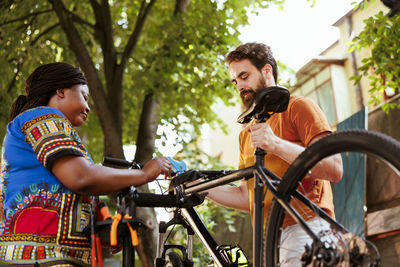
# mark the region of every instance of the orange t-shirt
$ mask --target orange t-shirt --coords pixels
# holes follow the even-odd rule
[[[268,123],[276,136],[304,147],[308,146],[313,139],[320,134],[332,132],[330,127],[321,109],[311,100],[305,97],[291,96],[287,110],[282,113],[275,114],[265,123]],[[307,179],[304,183],[305,195],[316,204],[332,216],[334,216],[334,211],[332,191],[331,186],[329,181],[317,179],[314,176],[313,185],[307,184]],[[239,169],[254,165],[254,155],[255,149],[251,146],[250,135],[247,131],[248,126],[256,122],[253,121],[241,131],[239,138],[240,154]],[[288,163],[277,156],[268,153],[265,157],[265,166],[275,174],[282,177],[289,166]],[[315,217],[309,208],[302,204],[291,202],[296,210],[307,220]],[[252,178],[247,181],[250,204],[250,213],[253,217],[254,202],[253,204],[254,190],[254,179]],[[270,206],[273,196],[269,190],[264,199],[264,215],[265,219]],[[295,222],[290,216],[286,216],[284,226],[295,224]]]

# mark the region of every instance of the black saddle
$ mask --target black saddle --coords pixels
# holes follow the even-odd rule
[[[288,106],[290,94],[288,89],[284,87],[280,86],[272,86],[258,91],[255,96],[252,106],[238,117],[237,122],[242,124],[250,122],[252,119],[256,119],[259,122],[263,122],[267,120],[271,116],[276,113],[280,113],[285,111]]]

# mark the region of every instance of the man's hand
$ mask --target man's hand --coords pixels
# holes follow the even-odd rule
[[[270,127],[267,123],[260,123],[249,126],[250,137],[253,148],[261,148],[267,152],[275,155],[290,164],[295,160],[297,156],[305,150],[305,148],[297,144],[280,138],[275,135]],[[332,182],[336,182],[340,181],[343,172],[341,154],[336,154],[324,159],[312,169],[312,175],[321,179],[328,180]],[[329,132],[325,132],[314,137],[314,139],[309,143],[312,143],[328,133]]]
[[[250,133],[250,137],[252,145],[252,147],[256,148],[260,148],[266,151],[267,152],[274,153],[279,145],[281,139],[275,135],[268,123],[259,123],[252,125],[247,129]]]

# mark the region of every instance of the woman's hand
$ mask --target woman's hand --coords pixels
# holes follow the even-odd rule
[[[159,158],[154,158],[145,164],[145,165],[142,169],[142,170],[147,178],[147,182],[150,182],[156,179],[160,174],[164,174],[166,178],[167,177],[171,175],[171,168],[172,166],[169,160],[165,157],[157,157]]]

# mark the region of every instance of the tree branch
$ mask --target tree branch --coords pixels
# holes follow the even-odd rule
[[[54,11],[52,9],[48,9],[48,10],[41,11],[30,13],[22,17],[14,19],[1,23],[0,22],[0,26],[1,26],[12,23],[25,20],[26,19],[30,17],[39,15],[50,12]]]
[[[60,47],[63,47],[65,45],[60,42],[52,38],[48,38],[47,40],[48,40],[56,45]]]
[[[31,41],[30,46],[33,46],[40,38],[54,29],[58,26],[60,26],[60,24],[58,23],[55,24],[49,27],[40,33],[35,39]]]
[[[33,23],[35,19],[37,16],[38,15],[33,15],[30,19],[29,23],[25,23],[27,24],[23,23],[21,24],[15,29],[19,30],[23,29],[23,31],[26,31],[27,30],[29,26],[33,26]],[[27,19],[30,17],[25,18]]]
[[[114,45],[114,40],[112,23],[110,7],[107,0],[102,0],[101,6],[102,6],[103,27],[102,31],[103,35],[103,40],[102,44],[103,48],[105,67],[107,79],[108,84],[112,87],[114,86],[114,78],[117,78],[118,74],[115,73],[115,69],[117,64],[116,49]]]
[[[18,75],[22,66],[22,63],[18,62],[17,63],[17,67],[16,65],[17,71],[16,70],[15,74],[7,87],[7,93],[10,94],[13,87],[14,87],[16,80],[16,78]]]
[[[93,97],[96,107],[97,114],[101,123],[104,134],[109,136],[109,139],[112,140],[112,144],[105,142],[111,148],[104,148],[111,153],[108,156],[123,158],[122,145],[122,140],[110,111],[104,91],[104,88],[100,78],[88,51],[77,29],[71,21],[72,19],[69,13],[65,7],[62,1],[56,0],[48,0],[52,5],[59,19],[60,24],[67,37],[70,46],[79,62],[81,67],[84,72],[88,82],[91,94]]]
[[[135,60],[135,62],[143,67],[146,67],[146,64],[141,61],[135,57],[131,57],[134,62]]]
[[[86,25],[93,29],[95,29],[95,25],[94,25],[87,21],[82,18],[74,13],[68,10],[68,12],[69,12],[71,16],[74,20],[75,21],[84,25]]]
[[[110,6],[107,0],[103,0],[99,3],[95,0],[89,1],[92,5],[96,22],[95,23],[95,38],[99,43],[102,49],[103,59],[104,65],[103,63],[107,93],[106,91],[107,101],[115,124],[114,124],[118,131],[122,132],[122,71],[118,69],[117,62],[117,54],[114,42],[114,37]]]
[[[146,19],[153,5],[155,4],[156,0],[151,0],[149,4],[146,7],[146,0],[143,0],[141,6],[135,25],[134,29],[132,33],[129,38],[128,42],[123,52],[120,65],[123,70],[129,57],[132,53],[138,41],[139,37],[144,25]]]
[[[181,13],[186,12],[187,8],[191,1],[192,0],[176,0],[175,5],[175,7],[173,15],[175,16],[179,13]]]
[[[99,3],[95,0],[90,0],[90,2],[92,6],[94,11],[95,11],[101,8]]]
[[[94,13],[96,22],[94,27],[95,31],[95,38],[98,40],[103,51],[104,66],[107,88],[111,88],[113,83],[114,72],[117,60],[116,55],[116,50],[114,44],[113,32],[112,27],[111,13],[109,5],[107,0],[102,0],[102,3],[100,4],[95,0],[90,0]]]

